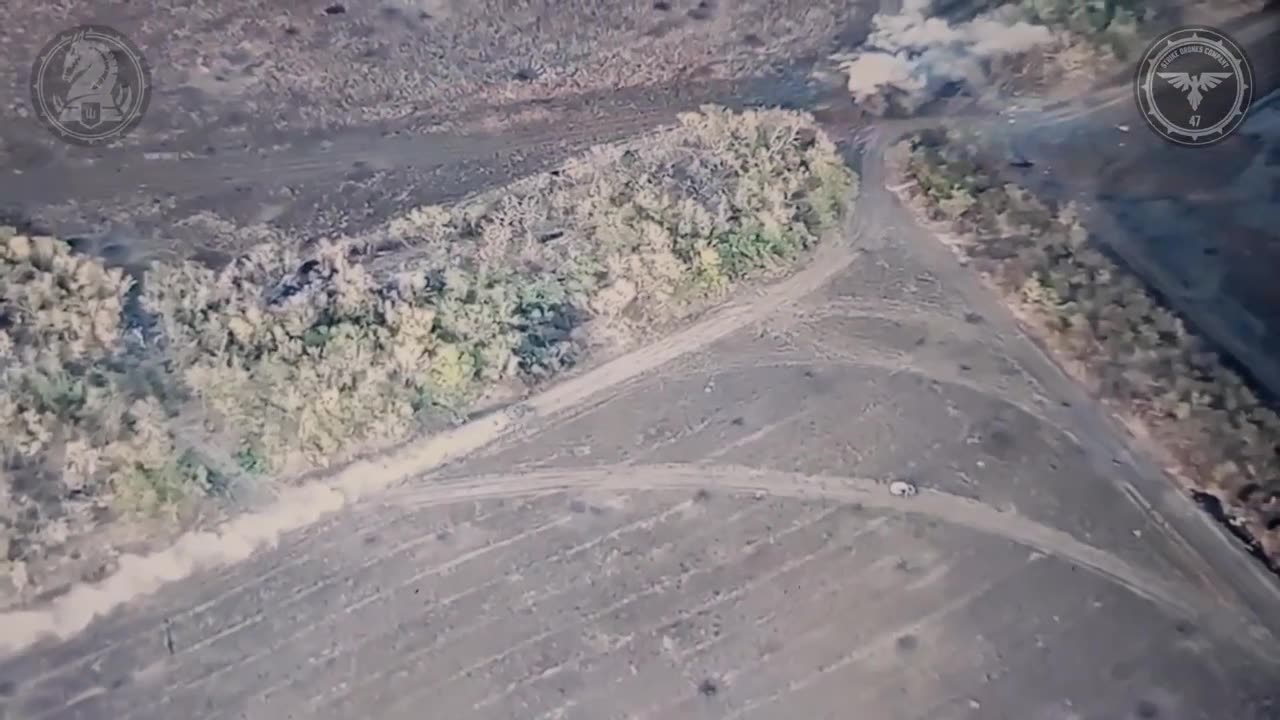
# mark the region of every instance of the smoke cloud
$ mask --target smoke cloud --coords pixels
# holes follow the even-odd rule
[[[848,80],[848,89],[856,101],[882,113],[890,103],[907,112],[913,112],[937,97],[945,86],[956,82],[970,88],[979,88],[989,80],[989,61],[1002,56],[1018,55],[1054,41],[1048,28],[992,13],[955,25],[942,18],[930,17],[930,0],[905,0],[901,13],[894,15],[877,15],[873,20],[873,29],[860,52],[837,58]]]

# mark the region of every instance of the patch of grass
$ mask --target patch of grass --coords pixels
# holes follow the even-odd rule
[[[1139,49],[1141,31],[1155,16],[1152,6],[1141,0],[1018,0],[1015,5],[1021,17],[1027,21],[1070,33],[1095,47],[1108,51],[1122,61]]]
[[[1192,488],[1214,494],[1240,518],[1274,561],[1280,558],[1280,533],[1272,526],[1280,508],[1280,416],[1213,348],[1135,276],[1097,247],[1080,221],[1075,206],[1047,202],[1014,185],[994,182],[995,170],[984,166],[979,154],[954,136],[937,133],[908,140],[895,151],[905,175],[917,181],[914,198],[930,217],[958,232],[957,250],[977,265],[1017,308],[1038,327],[1071,369],[1122,414],[1141,422],[1154,439],[1176,459]]]
[[[1130,34],[1142,23],[1149,19],[1151,11],[1147,4],[1139,0],[1019,0],[1016,5],[1027,20],[1051,27],[1065,29],[1083,36],[1102,36],[1108,33]]]
[[[679,125],[623,145],[600,147],[560,168],[456,205],[422,207],[365,236],[325,242],[309,252],[269,242],[217,270],[195,263],[155,264],[134,284],[123,275],[51,238],[30,238],[6,231],[0,253],[0,356],[4,370],[0,409],[6,465],[0,523],[28,540],[32,508],[51,547],[113,512],[175,515],[194,499],[226,493],[241,476],[285,480],[405,440],[438,420],[463,419],[480,397],[504,385],[535,386],[572,368],[592,352],[614,349],[703,307],[743,280],[790,268],[844,213],[857,185],[833,145],[806,115],[781,111],[734,113],[711,107],[681,117]]]

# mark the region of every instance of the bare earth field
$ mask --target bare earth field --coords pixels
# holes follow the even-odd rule
[[[781,58],[816,56],[856,37],[876,8],[851,0],[773,3],[708,0],[576,2],[461,2],[457,0],[384,0],[358,3],[240,0],[192,5],[161,0],[141,4],[113,1],[99,3],[88,17],[75,2],[19,2],[22,20],[4,28],[4,46],[15,67],[26,67],[44,40],[60,29],[91,19],[125,30],[149,55],[156,92],[146,129],[129,140],[138,148],[176,152],[211,152],[292,143],[305,131],[369,126],[421,130],[434,126],[477,122],[476,110],[543,98],[635,87],[664,87],[691,80],[755,75]],[[34,133],[20,141],[7,139],[10,152],[37,167],[59,150]],[[2,99],[9,112],[21,113],[27,93],[25,73],[14,73]]]
[[[209,556],[247,560],[178,569],[144,557],[128,569],[148,584],[78,587],[36,607],[0,615],[0,717],[8,720],[368,718],[829,718],[1081,720],[1280,717],[1280,584],[1191,502],[1024,333],[1006,307],[905,211],[887,188],[880,155],[912,122],[865,125],[834,112],[820,116],[863,177],[852,220],[791,279],[746,290],[694,324],[457,430],[464,452],[362,465],[344,475],[352,501],[268,519],[255,547],[224,547]],[[148,122],[121,147],[92,152],[57,145],[23,113],[28,56],[53,32],[82,20],[77,4],[21,2],[23,19],[0,30],[0,55],[22,71],[0,92],[7,120],[0,137],[0,209],[88,246],[127,268],[171,256],[220,264],[256,240],[301,244],[360,231],[418,204],[455,199],[549,166],[590,145],[647,131],[705,102],[813,107],[826,100],[795,62],[858,42],[875,7],[843,2],[560,3],[350,2],[101,3],[99,15],[149,50],[157,88]],[[891,482],[909,481],[919,494],[893,495]]]

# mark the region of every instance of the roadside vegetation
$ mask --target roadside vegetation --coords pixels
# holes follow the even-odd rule
[[[59,580],[54,561],[74,562],[96,529],[126,518],[164,519],[170,527],[193,524],[221,498],[235,500],[462,420],[483,403],[516,397],[595,356],[612,353],[708,307],[740,283],[791,269],[845,213],[857,183],[832,144],[807,116],[782,110],[739,113],[707,107],[670,128],[625,144],[600,147],[558,169],[452,206],[422,207],[368,235],[297,246],[263,245],[219,269],[191,263],[155,265],[136,278],[55,240],[0,229],[0,443],[5,461],[0,498],[0,552],[14,586],[0,593],[3,606],[29,599],[36,588]]]
[[[962,138],[940,131],[919,134],[895,147],[890,161],[912,185],[906,192],[912,202],[933,221],[942,224],[953,247],[989,279],[1077,377],[1087,383],[1132,428],[1150,437],[1174,462],[1174,470],[1192,491],[1213,495],[1275,565],[1280,559],[1280,417],[1223,358],[1134,276],[1092,243],[1072,204],[1060,205],[1034,197],[1024,189],[1004,182]]]
[[[1132,49],[1132,42],[1137,35],[1140,27],[1152,18],[1152,8],[1141,0],[1019,0],[1016,5],[1019,15],[1029,22],[1072,33],[1079,37],[1111,50],[1124,59]]]

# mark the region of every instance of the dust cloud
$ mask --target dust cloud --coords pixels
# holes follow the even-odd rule
[[[1021,54],[1054,41],[1054,36],[1048,28],[1015,19],[1002,9],[955,25],[942,18],[930,16],[932,0],[906,0],[900,13],[893,15],[877,15],[863,50],[837,58],[847,77],[847,87],[856,102],[873,106],[891,101],[902,111],[913,112],[940,95],[947,84],[958,83],[977,89],[989,80],[989,61],[998,57]]]

